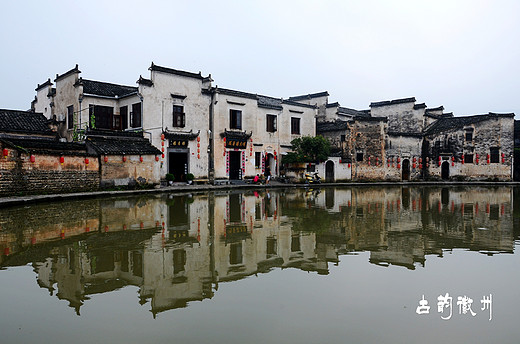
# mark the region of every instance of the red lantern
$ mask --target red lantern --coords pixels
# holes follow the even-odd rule
[[[413,163],[412,166],[413,169],[417,168],[416,167],[416,163]]]
[[[156,163],[157,162],[159,161],[159,156],[155,156]]]
[[[165,154],[163,152],[162,156],[163,160],[165,158]]]
[[[164,141],[162,141],[161,144],[163,147],[165,145]]]
[[[108,162],[108,156],[104,156],[104,161],[105,163]]]
[[[200,142],[200,137],[198,136],[197,138],[197,142]]]
[[[438,164],[439,168],[441,165],[441,161],[439,159]]]
[[[454,162],[452,162],[452,168],[454,166]]]
[[[502,163],[505,163],[505,159],[506,158],[502,157]]]
[[[441,156],[440,157],[439,155],[438,160],[441,161]]]
[[[349,162],[348,164],[348,168],[351,168],[351,164]]]
[[[86,157],[84,161],[87,166],[89,163],[89,159],[87,158]]]
[[[161,140],[164,140],[165,138],[164,132],[162,135],[161,133]]]
[[[419,164],[419,169],[422,169],[422,163]]]
[[[35,162],[35,156],[34,155],[30,155],[30,162],[33,163]]]
[[[401,165],[399,163],[398,162],[397,167],[399,170]]]
[[[126,162],[127,159],[125,155],[123,155],[122,160],[124,162]]]
[[[64,158],[62,155],[60,158],[60,164],[64,165],[63,164],[64,162]]]
[[[200,154],[197,154],[197,158],[200,159]]]
[[[415,163],[416,162],[416,158],[414,156],[413,158],[413,162]]]
[[[226,137],[223,138],[224,144],[226,141]]]
[[[8,156],[8,150],[9,149],[5,148],[3,150],[3,156],[6,157]]]
[[[390,165],[391,164],[387,163],[387,167],[390,167]]]
[[[400,163],[400,157],[397,157],[397,163]]]
[[[165,148],[163,147],[161,147],[161,151],[164,152],[165,150]]]
[[[452,161],[455,161],[455,159],[453,155],[452,157]]]
[[[422,164],[422,158],[419,158],[419,163]]]
[[[142,164],[143,160],[143,157],[141,155],[140,157],[140,161]]]

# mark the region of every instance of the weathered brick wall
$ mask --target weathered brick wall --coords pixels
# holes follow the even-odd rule
[[[123,156],[119,155],[112,155],[107,157],[107,161],[105,163],[105,157],[101,157],[101,181],[102,187],[121,186],[133,186],[136,184],[160,184],[160,163],[155,160],[155,155],[145,155],[141,156],[137,155],[125,155],[126,161],[123,161]]]
[[[428,179],[440,179],[442,174],[442,163],[448,162],[450,178],[474,180],[499,180],[508,181],[512,180],[512,166],[514,142],[513,135],[513,118],[497,117],[467,126],[474,129],[472,141],[465,142],[465,129],[455,129],[427,138],[426,154],[430,161],[427,171]],[[488,159],[491,147],[499,147],[499,163],[494,163]],[[462,162],[462,154],[467,155],[473,155],[473,163]],[[441,158],[439,167],[439,155]]]
[[[87,157],[90,163],[86,164],[84,156],[70,155],[64,155],[64,161],[63,166],[60,162],[60,156],[45,154],[34,154],[35,162],[30,161],[30,154],[23,153],[7,147],[8,155],[0,157],[0,195],[4,196],[24,194],[55,193],[95,190],[99,188],[100,180],[98,159],[94,157]]]

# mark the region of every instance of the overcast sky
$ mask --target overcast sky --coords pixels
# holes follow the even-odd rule
[[[328,90],[330,102],[338,101],[342,106],[365,110],[371,102],[415,96],[418,102],[424,102],[430,107],[444,106],[446,112],[465,115],[493,112],[515,112],[520,119],[520,0],[431,0],[251,1],[160,1],[156,0],[138,1],[51,1],[6,1],[2,2],[0,72],[0,108],[29,109],[37,84],[73,68],[77,62],[84,78],[134,86],[140,74],[148,78],[150,62],[167,67],[212,75],[217,86],[277,97],[285,97]]]

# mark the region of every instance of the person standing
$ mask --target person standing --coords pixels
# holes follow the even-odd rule
[[[266,180],[266,185],[269,184],[271,178],[271,174],[270,169],[271,168],[267,167],[265,172]]]

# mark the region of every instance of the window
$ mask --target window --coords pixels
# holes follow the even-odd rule
[[[122,106],[124,107],[120,107],[121,129],[124,130],[128,128],[128,106]]]
[[[99,129],[114,129],[113,124],[114,108],[105,106],[93,105],[89,105],[89,122],[91,127]]]
[[[173,107],[173,127],[185,127],[185,114],[183,110],[183,106],[175,105]]]
[[[340,141],[343,142],[347,141],[346,140],[346,135],[341,135],[340,137]]]
[[[471,131],[466,131],[465,134],[465,141],[468,142],[472,142],[473,140],[473,132]]]
[[[74,116],[73,105],[67,107],[67,128],[69,129],[73,129],[74,123]]]
[[[300,135],[300,118],[291,117],[291,134],[296,135]]]
[[[362,152],[358,152],[356,155],[356,161],[360,162],[363,161],[363,154]]]
[[[472,154],[464,154],[464,162],[467,163],[471,164],[473,163],[473,159],[474,155]]]
[[[235,110],[231,109],[230,112],[230,128],[233,129],[242,129],[242,111],[240,110]]]
[[[499,163],[500,161],[499,152],[499,148],[497,147],[491,147],[490,150],[490,163]]]
[[[261,166],[261,152],[255,152],[255,168],[260,168]]]
[[[131,121],[130,126],[133,128],[139,128],[142,126],[141,117],[141,103],[134,103],[136,104],[132,104],[132,109],[130,123]]]
[[[277,119],[276,115],[273,115],[267,114],[267,126],[266,128],[267,132],[276,132],[277,128],[277,126],[276,119]]]

